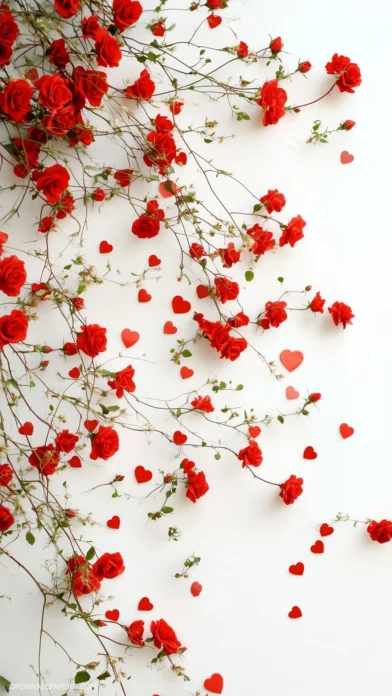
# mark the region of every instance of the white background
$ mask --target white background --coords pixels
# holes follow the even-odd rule
[[[262,261],[253,284],[243,291],[244,310],[254,314],[280,293],[276,277],[284,276],[287,289],[300,289],[309,283],[331,302],[341,300],[352,306],[356,320],[345,332],[334,328],[329,317],[294,313],[280,329],[261,338],[250,331],[246,334],[272,360],[285,348],[303,350],[304,365],[277,383],[249,350],[234,364],[224,364],[204,345],[194,350],[194,378],[183,383],[168,356],[174,340],[162,334],[163,321],[174,319],[181,337],[189,338],[195,330],[191,315],[172,317],[169,299],[179,292],[208,315],[209,307],[195,299],[194,289],[176,283],[175,243],[164,234],[146,246],[128,233],[133,218],[125,204],[111,204],[91,216],[85,255],[103,271],[106,260],[97,253],[98,240],[107,239],[115,245],[111,267],[140,271],[149,253],[156,253],[164,260],[161,281],[144,285],[154,296],[148,305],[137,304],[135,287],[110,287],[103,293],[95,289],[88,294],[88,319],[108,327],[110,356],[121,350],[120,331],[127,326],[140,332],[142,340],[128,353],[136,358],[144,354],[150,362],[134,362],[138,395],[170,398],[214,376],[246,385],[233,404],[254,407],[260,416],[292,409],[284,394],[286,386],[322,393],[324,399],[309,419],[293,419],[264,428],[259,440],[264,456],[262,475],[280,482],[293,473],[305,479],[304,493],[294,506],[284,507],[274,490],[254,481],[233,458],[223,457],[218,463],[206,452],[195,461],[207,474],[211,491],[194,506],[177,496],[175,524],[183,531],[179,543],[166,543],[168,521],[146,524],[146,512],[161,503],[112,498],[105,488],[93,496],[80,493],[120,472],[127,476],[120,490],[143,496],[132,476],[138,463],[154,470],[175,468],[176,449],[158,440],[122,436],[120,453],[111,461],[66,474],[74,495],[73,505],[86,515],[91,510],[99,526],[84,532],[101,552],[120,550],[128,571],[102,588],[107,598],[101,609],[119,608],[124,623],[150,616],[137,613],[138,599],[147,594],[155,606],[151,618],[165,617],[188,649],[184,663],[192,684],[186,685],[167,670],[147,669],[149,658],[140,653],[126,659],[125,670],[133,676],[126,688],[130,696],[180,696],[202,692],[203,679],[218,671],[224,676],[224,696],[284,695],[340,696],[390,693],[391,592],[392,548],[370,542],[363,525],[337,524],[334,535],[326,539],[324,556],[309,553],[320,523],[331,522],[339,510],[359,519],[391,517],[392,470],[390,463],[390,253],[390,95],[389,80],[390,4],[384,0],[331,0],[323,6],[310,0],[269,2],[232,0],[223,14],[227,25],[200,33],[200,43],[234,44],[229,25],[252,49],[268,43],[268,34],[282,36],[292,66],[297,55],[315,65],[307,80],[297,77],[287,88],[290,104],[309,101],[327,91],[330,81],[323,68],[335,51],[349,56],[361,66],[363,84],[354,95],[338,93],[269,129],[260,127],[260,111],[253,111],[251,122],[236,124],[221,104],[212,103],[201,115],[191,103],[184,112],[182,126],[207,116],[219,120],[224,134],[236,133],[236,139],[211,150],[214,160],[261,195],[275,186],[285,193],[287,219],[299,212],[307,222],[304,239],[292,250],[288,248]],[[0,593],[14,598],[1,600],[1,673],[13,682],[34,682],[41,602],[30,580],[2,558]],[[83,661],[95,659],[95,646],[82,628],[77,631],[52,608],[48,614],[48,627]],[[347,117],[358,122],[352,133],[332,135],[331,145],[310,146],[304,143],[316,117],[332,128]],[[75,674],[62,653],[46,640],[43,662],[48,681],[65,683]],[[190,581],[172,577],[192,551],[203,558],[191,577],[204,585],[199,599],[190,596]],[[26,560],[46,578],[38,548],[23,548]],[[290,576],[287,566],[301,560],[306,564],[304,577]],[[355,436],[344,441],[337,430],[342,421],[355,427]],[[17,230],[23,240],[36,239],[26,217]],[[107,529],[104,522],[115,513],[123,520],[119,533]],[[342,167],[339,154],[344,148],[355,155],[354,163]],[[302,451],[312,444],[320,456],[314,461],[304,461]],[[261,81],[267,74],[252,65],[243,74]],[[297,603],[304,618],[292,622],[286,614]],[[191,17],[181,12],[185,35]],[[106,694],[119,694],[119,688],[106,684]],[[236,209],[245,210],[250,201],[244,198]],[[122,633],[103,629],[118,640]],[[49,309],[42,320],[48,330]],[[177,428],[167,418],[166,429]]]

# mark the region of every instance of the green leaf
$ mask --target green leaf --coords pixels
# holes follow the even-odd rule
[[[74,680],[75,684],[78,684],[86,682],[90,680],[90,674],[86,671],[81,671],[77,673],[76,674]]]
[[[250,270],[249,270],[245,272],[245,277],[246,281],[251,282],[254,278],[254,272]]]
[[[250,117],[247,113],[243,112],[238,112],[237,116],[237,120],[239,121],[244,120],[250,120]]]
[[[244,386],[242,384],[238,384],[236,388],[237,391],[239,391],[243,390]]]
[[[98,676],[97,677],[98,680],[104,680],[110,677],[110,673],[107,671],[105,671],[105,672]]]
[[[0,685],[4,686],[5,689],[8,694],[11,685],[11,682],[4,677],[2,676],[0,676]]]
[[[278,282],[282,283],[284,282],[284,278],[283,277],[279,277],[277,278]]]
[[[283,416],[279,415],[277,418],[280,423],[282,424],[284,423],[284,419]]]
[[[187,349],[182,352],[182,357],[187,358],[187,357],[191,357],[192,355],[192,353],[188,350]]]
[[[253,208],[253,212],[257,212],[261,210],[263,206],[260,204],[255,204]]]
[[[35,538],[33,534],[29,531],[26,534],[26,538],[27,542],[31,545],[34,545],[35,541]]]
[[[92,545],[88,551],[86,555],[86,560],[88,561],[92,560],[95,554],[95,549]]]
[[[220,460],[221,458],[221,457],[220,453],[216,453],[215,456],[215,460]]]
[[[165,506],[162,508],[162,512],[165,514],[169,514],[173,512],[175,510],[171,507]]]

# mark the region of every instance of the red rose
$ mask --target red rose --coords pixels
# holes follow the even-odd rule
[[[103,579],[113,579],[123,573],[125,569],[124,563],[120,552],[103,554],[93,565],[93,570],[96,576],[100,581]]]
[[[95,38],[96,39],[95,48],[97,55],[97,62],[99,66],[108,67],[118,67],[121,59],[122,55],[118,41],[105,29],[98,29]]]
[[[165,25],[164,21],[158,21],[160,22],[156,22],[151,25],[151,32],[152,32],[154,36],[162,37],[165,33]]]
[[[64,344],[63,348],[64,354],[68,356],[72,356],[76,355],[78,351],[77,348],[76,344],[75,344],[71,342],[68,342]]]
[[[127,635],[132,644],[142,647],[146,644],[143,640],[144,626],[144,620],[135,620],[127,629]]]
[[[139,78],[131,85],[126,88],[126,97],[132,99],[151,100],[152,97],[155,91],[155,84],[151,78],[148,70],[144,69],[140,74]]]
[[[261,465],[263,458],[262,453],[256,441],[254,440],[249,440],[249,443],[247,447],[242,449],[237,455],[239,460],[242,461],[242,468],[249,466],[257,467]]]
[[[55,444],[58,451],[66,453],[70,453],[75,447],[80,438],[77,435],[70,433],[68,429],[65,429],[58,434],[55,440]]]
[[[117,29],[121,32],[138,21],[143,11],[140,3],[136,0],[113,0],[113,9],[114,17],[113,21]]]
[[[310,403],[314,403],[320,400],[321,398],[321,394],[319,393],[313,393],[309,395],[308,400]]]
[[[259,224],[255,224],[253,227],[248,230],[248,233],[254,241],[254,242],[250,248],[250,251],[257,255],[264,255],[265,252],[272,249],[275,245],[275,241],[271,232],[263,229]]]
[[[132,176],[134,172],[134,170],[128,169],[122,169],[124,170],[119,170],[115,172],[114,177],[114,179],[118,182],[119,186],[124,187],[128,187],[130,184],[132,180]]]
[[[84,307],[84,299],[80,297],[76,297],[71,299],[72,304],[74,308],[74,309],[79,311],[83,309]]]
[[[312,300],[309,305],[309,308],[315,313],[323,313],[324,311],[324,305],[326,301],[326,300],[322,299],[320,293],[321,292],[317,292],[315,296]]]
[[[0,95],[0,104],[3,112],[9,116],[11,120],[18,122],[22,122],[30,111],[30,101],[33,94],[33,90],[27,80],[21,79],[17,79],[8,83],[4,91]]]
[[[346,56],[339,56],[336,52],[330,62],[326,64],[326,70],[328,74],[334,74],[337,78],[336,84],[340,92],[345,92],[354,93],[356,87],[360,86],[361,82],[361,73],[358,65],[354,63]]]
[[[173,101],[173,102],[169,104],[169,108],[172,114],[174,115],[178,115],[181,111],[184,104],[184,102],[178,101]]]
[[[76,14],[80,8],[80,0],[54,0],[54,6],[59,15],[63,18],[66,19],[70,18]]]
[[[186,496],[191,502],[195,503],[197,499],[203,496],[208,492],[209,488],[204,472],[196,472],[192,469],[188,474],[188,479],[186,485],[187,489]]]
[[[237,55],[241,57],[245,57],[249,55],[249,50],[248,46],[245,42],[241,41],[240,42],[237,48]]]
[[[271,52],[276,54],[280,52],[281,52],[282,49],[284,45],[282,41],[281,37],[278,37],[272,40],[271,41],[269,46],[271,51]]]
[[[45,116],[42,120],[42,124],[46,127],[47,132],[60,137],[66,135],[71,129],[75,127],[78,121],[79,114],[75,111],[74,104],[70,104],[63,108],[55,111],[50,114]]]
[[[25,282],[27,277],[24,262],[12,255],[12,256],[3,258],[0,262],[0,290],[6,294],[7,296],[14,297],[19,295],[22,287]]]
[[[211,402],[211,399],[209,395],[203,397],[201,396],[195,397],[191,403],[192,407],[195,409],[208,413],[214,412],[214,408]]]
[[[5,315],[0,318],[0,350],[2,350],[4,346],[10,343],[18,343],[26,339],[28,326],[28,318],[19,310],[12,310],[11,315]]]
[[[99,353],[104,352],[107,346],[106,329],[95,324],[81,326],[81,332],[77,337],[77,345],[78,349],[83,351],[87,355],[92,358],[97,357]]]
[[[277,329],[287,318],[287,313],[285,310],[287,303],[282,301],[278,302],[267,302],[265,306],[265,317],[268,321],[268,324]]]
[[[157,131],[160,132],[169,132],[173,130],[174,126],[173,122],[168,118],[167,117],[160,114],[158,114],[155,119],[155,126]]]
[[[13,475],[13,472],[11,468],[8,464],[2,464],[4,465],[0,465],[0,487],[4,487],[8,486],[8,485],[12,479]]]
[[[12,54],[12,48],[11,44],[6,41],[2,38],[0,38],[0,67],[2,67],[9,64],[11,60]]]
[[[345,120],[342,124],[341,122],[340,128],[343,130],[351,130],[356,124],[357,123],[351,120]]]
[[[281,212],[283,208],[286,204],[285,196],[276,189],[272,190],[268,190],[267,194],[260,198],[260,202],[264,205],[269,215],[273,212]]]
[[[228,320],[228,324],[232,327],[239,328],[243,326],[247,326],[249,323],[249,317],[242,312],[238,312],[233,318],[229,318]]]
[[[116,394],[117,398],[121,398],[124,394],[124,391],[131,393],[135,390],[136,386],[133,379],[135,372],[134,368],[130,365],[124,369],[116,373],[114,380],[109,380],[108,384],[111,388],[116,390]]]
[[[332,306],[328,308],[328,310],[332,317],[333,322],[337,326],[340,324],[342,324],[344,330],[348,324],[352,324],[351,318],[352,320],[355,316],[352,312],[351,308],[342,302],[336,301]]]
[[[152,238],[158,235],[160,230],[160,221],[156,217],[149,215],[143,215],[134,221],[132,227],[132,233],[138,237],[142,239],[148,238]]]
[[[369,533],[372,540],[381,543],[385,543],[389,542],[392,538],[392,522],[384,519],[380,522],[372,521],[367,528],[368,533]]]
[[[17,24],[7,5],[2,5],[0,8],[0,38],[3,42],[12,46],[19,34],[19,29]]]
[[[49,49],[48,54],[49,62],[55,65],[60,69],[64,69],[68,63],[70,58],[69,54],[66,48],[65,40],[62,38],[53,41]]]
[[[0,505],[0,532],[6,532],[13,524],[15,520],[12,514],[7,508],[2,505]]]
[[[201,244],[194,242],[196,243],[192,243],[189,249],[189,253],[192,259],[199,259],[208,255]]]
[[[214,279],[216,290],[216,294],[218,298],[223,304],[227,301],[235,300],[238,296],[239,292],[239,285],[235,281],[231,281],[227,278],[219,277]]]
[[[236,338],[229,336],[229,338],[225,345],[221,350],[221,358],[230,359],[228,360],[232,361],[236,360],[239,356],[247,347],[247,341],[243,338]]]
[[[99,458],[107,460],[115,454],[119,449],[119,438],[117,433],[112,426],[104,426],[100,425],[97,433],[92,436],[92,447],[90,455],[91,459],[95,460]]]
[[[294,248],[295,243],[304,237],[303,230],[307,223],[304,221],[300,215],[299,215],[294,218],[288,223],[287,227],[282,230],[282,234],[279,241],[279,246],[282,247],[287,244]]]
[[[177,653],[182,644],[178,641],[177,637],[173,629],[169,626],[165,620],[161,619],[156,622],[154,621],[150,624],[150,628],[154,641],[153,641],[156,648],[165,650],[164,651],[169,655]]]
[[[98,188],[93,191],[92,196],[93,200],[100,202],[104,200],[106,196],[104,189]]]
[[[90,38],[95,39],[97,31],[100,28],[98,16],[93,15],[82,20],[82,34],[83,38]]]
[[[257,103],[264,109],[263,122],[264,126],[273,125],[277,124],[280,119],[284,116],[286,112],[284,107],[287,100],[287,94],[285,90],[278,86],[279,82],[277,79],[273,79],[264,83],[260,93],[260,97]]]
[[[37,171],[33,173],[33,178],[36,184],[37,189],[42,192],[48,203],[58,203],[60,200],[62,195],[67,188],[70,180],[70,176],[66,169],[61,164],[56,164],[46,168],[40,172]]]
[[[60,461],[59,453],[52,443],[51,444],[38,447],[34,449],[29,457],[29,461],[30,465],[38,469],[41,474],[46,476],[53,475]]]
[[[293,504],[296,499],[301,495],[303,491],[302,487],[303,483],[303,478],[296,478],[293,474],[280,486],[281,490],[280,495],[286,505]]]
[[[147,137],[147,141],[151,144],[151,149],[143,157],[145,163],[149,166],[156,165],[158,168],[161,174],[165,174],[168,168],[172,163],[176,155],[176,145],[172,135],[166,132],[162,133],[151,131]]]
[[[231,241],[226,248],[220,249],[218,250],[223,263],[223,267],[228,268],[232,267],[233,264],[237,263],[240,259],[240,252],[236,250],[234,245]]]
[[[61,109],[72,101],[72,93],[68,88],[66,82],[62,76],[58,74],[54,74],[52,75],[45,75],[34,82],[35,86],[39,91],[39,103],[43,106],[51,111]]]
[[[82,94],[92,106],[100,106],[102,101],[103,96],[107,93],[109,87],[107,83],[107,75],[104,71],[90,70],[85,70],[82,66],[78,66],[73,70],[72,79]]]
[[[94,591],[98,591],[100,588],[100,582],[89,565],[85,564],[82,568],[74,573],[72,579],[72,588],[75,595],[79,596],[88,594]]]
[[[308,73],[312,67],[311,63],[308,61],[303,61],[305,62],[300,62],[298,66],[298,71],[304,74]]]
[[[47,216],[41,219],[38,227],[38,231],[43,233],[47,233],[52,230],[55,226],[54,222],[54,218],[51,216]]]

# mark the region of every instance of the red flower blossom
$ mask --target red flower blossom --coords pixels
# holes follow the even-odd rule
[[[162,37],[165,33],[165,22],[163,21],[159,21],[154,23],[151,25],[151,31],[154,36]]]
[[[35,448],[29,457],[29,461],[30,465],[38,469],[41,474],[46,476],[53,475],[60,461],[59,453],[53,444],[49,444]]]
[[[287,94],[285,90],[278,86],[280,82],[276,79],[273,79],[264,83],[260,93],[260,97],[257,103],[264,109],[263,122],[264,126],[273,125],[277,124],[280,119],[284,116],[286,112],[284,107],[287,100]]]
[[[116,38],[111,35],[106,29],[98,29],[95,36],[95,48],[97,55],[97,62],[99,66],[106,67],[118,67],[122,56],[119,44]]]
[[[254,440],[249,440],[248,446],[242,449],[237,455],[239,460],[242,461],[242,468],[249,466],[257,467],[261,465],[263,458],[262,453],[256,441]]]
[[[287,303],[282,301],[275,302],[267,302],[265,306],[265,318],[268,322],[269,326],[277,328],[287,319],[287,313],[285,310]]]
[[[304,74],[308,73],[312,67],[311,63],[308,61],[303,61],[305,62],[300,62],[298,66],[298,71]]]
[[[271,41],[269,46],[271,51],[271,52],[276,54],[282,51],[282,49],[284,45],[280,36]]]
[[[340,128],[343,130],[351,130],[356,124],[357,123],[351,120],[345,120],[342,124],[341,122]]]
[[[59,452],[70,453],[74,449],[76,445],[79,440],[78,436],[72,433],[71,434],[67,428],[58,434],[55,440],[56,447]]]
[[[272,190],[268,190],[268,193],[260,198],[260,202],[264,205],[269,215],[274,212],[281,212],[283,208],[286,204],[285,196],[276,189]]]
[[[120,553],[117,552],[112,554],[108,553],[103,554],[93,565],[93,569],[94,573],[99,580],[106,579],[113,579],[123,573],[125,570],[123,559]]]
[[[310,303],[308,308],[311,309],[312,312],[317,313],[323,313],[324,311],[324,305],[326,301],[326,300],[322,299],[319,291],[316,294]]]
[[[106,72],[102,71],[85,69],[81,66],[77,66],[72,73],[72,79],[80,92],[87,101],[93,106],[100,106],[102,101],[103,96],[107,93],[109,87],[107,83],[107,76]]]
[[[98,16],[92,15],[92,16],[83,18],[82,23],[82,34],[83,38],[90,38],[95,39],[96,34],[98,29],[100,28]]]
[[[0,487],[7,487],[11,480],[12,480],[13,474],[12,468],[7,464],[3,464],[1,465],[0,466]]]
[[[280,486],[281,490],[279,494],[283,501],[286,505],[293,504],[296,499],[301,495],[303,491],[302,487],[303,483],[303,479],[292,475]]]
[[[294,247],[295,243],[304,237],[303,230],[307,223],[303,219],[300,215],[298,215],[288,223],[287,227],[282,230],[282,234],[279,240],[279,246],[282,247],[288,244],[292,247]]]
[[[153,641],[156,648],[162,649],[169,655],[177,653],[181,645],[173,629],[169,626],[165,620],[161,619],[151,623],[150,629],[154,640]]]
[[[214,411],[214,408],[211,402],[211,399],[208,395],[203,397],[199,395],[192,400],[191,404],[193,408],[207,413],[210,413]]]
[[[28,326],[28,320],[25,314],[24,314],[19,310],[12,310],[11,314],[0,317],[0,350],[2,350],[6,344],[17,343],[24,341],[26,339]]]
[[[190,245],[189,252],[190,256],[194,259],[199,259],[208,255],[201,244],[195,242]]]
[[[308,400],[311,403],[315,403],[321,399],[321,394],[319,393],[313,393],[309,395]]]
[[[118,183],[120,187],[128,187],[131,183],[134,170],[128,169],[122,169],[124,170],[119,170],[114,173],[114,178]]]
[[[0,504],[0,532],[2,533],[7,531],[14,523],[14,518],[12,514],[9,509],[4,506]]]
[[[95,460],[99,458],[105,460],[105,461],[112,457],[119,449],[119,438],[117,433],[112,426],[104,426],[100,425],[97,433],[92,436],[92,447],[90,455],[91,459]]]
[[[392,522],[384,519],[379,522],[373,521],[368,525],[367,530],[372,540],[382,544],[389,542],[392,538]]]
[[[234,300],[238,297],[239,291],[239,285],[235,281],[231,281],[227,278],[219,277],[214,279],[216,290],[216,295],[219,300],[224,304],[228,301]]]
[[[15,255],[3,258],[0,262],[0,290],[8,296],[11,297],[15,297],[19,295],[27,277],[24,262],[17,258]]]
[[[107,346],[106,329],[96,324],[92,324],[90,325],[85,325],[81,326],[81,333],[78,334],[77,339],[77,345],[78,349],[83,351],[87,355],[92,358],[97,357],[99,353],[104,352]]]
[[[109,385],[111,389],[115,389],[117,398],[121,398],[124,394],[124,391],[130,393],[134,392],[136,387],[133,379],[135,372],[134,368],[130,365],[124,369],[116,373],[114,379],[108,381],[108,385]]]
[[[118,30],[121,32],[138,21],[142,13],[142,6],[138,0],[114,0],[112,8],[113,9],[114,17],[113,21]]]
[[[197,499],[203,496],[208,492],[209,488],[204,472],[196,472],[192,469],[187,475],[188,479],[186,485],[187,489],[186,496],[191,502],[195,503]]]
[[[146,644],[143,640],[144,626],[144,620],[136,620],[128,626],[127,631],[127,635],[132,644],[142,647]]]
[[[145,68],[140,74],[139,78],[131,85],[126,88],[126,97],[130,99],[136,99],[150,101],[155,91],[155,84],[150,75],[149,71]]]
[[[271,232],[262,228],[259,224],[255,224],[252,228],[248,229],[248,234],[254,241],[249,250],[256,255],[264,255],[266,251],[273,249],[275,245],[275,241]]]
[[[17,79],[9,82],[5,87],[4,92],[0,93],[0,104],[2,111],[10,117],[10,119],[19,123],[24,121],[27,115],[30,111],[30,101],[33,95],[33,90],[29,83],[24,79]]]
[[[46,168],[42,172],[34,171],[32,177],[36,184],[37,190],[42,192],[48,203],[59,203],[62,195],[67,188],[70,180],[70,176],[65,168],[61,164],[56,164]]]
[[[80,8],[80,0],[54,0],[54,6],[59,15],[64,19],[68,19],[77,14]]]
[[[223,267],[227,268],[231,268],[233,264],[237,263],[240,259],[240,253],[235,247],[234,243],[230,242],[226,248],[217,249],[223,262]]]
[[[245,57],[249,55],[249,50],[248,46],[245,42],[241,41],[240,42],[237,48],[237,55],[241,57]]]
[[[332,317],[333,322],[337,326],[340,324],[342,324],[344,330],[348,324],[352,324],[351,319],[355,317],[350,307],[342,302],[336,301],[328,310]]]
[[[239,328],[243,326],[247,326],[249,323],[249,317],[242,312],[238,312],[233,318],[228,318],[228,323],[230,327]]]
[[[362,82],[360,69],[358,65],[351,62],[350,58],[343,56],[339,56],[336,52],[329,63],[327,63],[325,67],[328,74],[333,74],[337,79],[336,84],[340,92],[345,92],[354,93],[356,87],[360,86],[361,82]]]

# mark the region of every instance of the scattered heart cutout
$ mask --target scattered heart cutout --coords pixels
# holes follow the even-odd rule
[[[294,387],[290,386],[286,388],[286,398],[290,400],[292,400],[296,399],[300,396],[299,392],[294,389]]]
[[[27,421],[23,425],[19,427],[18,431],[21,435],[25,435],[29,436],[33,434],[34,430],[34,426],[31,422]]]
[[[78,379],[81,373],[80,374],[80,369],[77,367],[73,367],[68,373],[69,377],[70,377],[73,379]]]
[[[115,609],[111,610],[107,610],[105,613],[105,617],[109,620],[117,622],[119,618],[120,614],[119,610],[118,609]]]
[[[148,597],[144,597],[139,601],[138,606],[138,610],[141,611],[149,611],[153,610],[154,606],[153,605],[150,601]]]
[[[116,515],[115,514],[112,518],[107,521],[107,527],[111,528],[112,529],[119,529],[120,527],[120,517]]]
[[[257,426],[249,426],[248,430],[249,434],[252,438],[256,438],[261,433],[261,429],[260,427],[256,425]]]
[[[25,74],[25,77],[31,81],[33,82],[39,78],[39,74],[37,69],[36,67],[32,67],[34,68],[30,68]]]
[[[210,678],[207,678],[204,682],[204,688],[212,693],[217,694],[222,694],[223,690],[223,677],[218,673],[213,673]]]
[[[335,530],[334,529],[333,527],[328,525],[327,523],[323,523],[320,527],[320,535],[323,537],[329,536],[329,535],[333,534]]]
[[[290,373],[299,367],[303,361],[304,357],[302,351],[292,351],[287,349],[280,353],[280,359],[283,365]]]
[[[98,420],[94,419],[90,420],[86,420],[84,421],[84,425],[86,429],[89,433],[93,433],[96,428],[97,428],[98,424]]]
[[[131,347],[137,343],[140,337],[139,333],[138,333],[127,328],[122,331],[121,336],[123,342],[126,348],[130,348]]]
[[[293,619],[297,619],[302,617],[302,613],[301,609],[297,606],[293,606],[291,610],[288,614],[289,618]]]
[[[316,459],[318,455],[317,453],[312,446],[307,446],[309,447],[306,447],[303,454],[303,458],[308,460],[312,460]]]
[[[354,161],[354,156],[347,151],[345,150],[346,151],[342,151],[340,157],[342,165],[343,164],[348,164]]]
[[[186,443],[187,439],[187,435],[184,434],[180,431],[175,431],[173,435],[173,442],[177,445],[182,445]]]
[[[82,463],[80,458],[76,455],[75,455],[70,458],[67,463],[69,464],[71,468],[80,468],[82,467]]]
[[[152,299],[152,295],[147,292],[146,289],[140,289],[138,293],[138,300],[140,303],[144,303],[148,302]]]
[[[345,439],[346,439],[350,437],[354,434],[354,428],[353,428],[346,423],[342,423],[339,428],[341,436]]]
[[[160,195],[164,198],[168,198],[173,196],[179,192],[178,186],[172,181],[168,180],[159,184],[159,191]]]
[[[194,372],[195,371],[191,369],[186,366],[182,366],[180,370],[180,374],[182,378],[183,379],[187,379],[193,376]]]
[[[210,28],[213,29],[217,27],[221,24],[222,20],[221,16],[217,16],[212,14],[208,16],[207,21],[209,25]],[[218,693],[222,693],[220,692],[215,692]]]
[[[190,589],[191,593],[194,597],[198,597],[203,589],[201,584],[199,582],[195,581],[196,582],[193,582]]]
[[[208,286],[200,285],[199,284],[196,288],[196,292],[199,299],[203,299],[208,297],[209,295],[209,290]]]
[[[304,571],[304,565],[301,561],[297,563],[289,566],[289,572],[294,575],[301,576],[303,575]]]
[[[100,242],[99,249],[100,253],[103,254],[111,253],[113,249],[113,245],[112,245],[105,240]]]
[[[153,475],[151,470],[145,469],[142,465],[138,465],[135,469],[134,473],[135,475],[136,481],[140,484],[145,483],[151,480]]]
[[[321,540],[317,540],[310,548],[311,552],[315,554],[320,554],[324,553],[324,544]]]
[[[177,327],[175,327],[171,321],[166,321],[168,322],[165,322],[163,330],[165,335],[166,334],[171,335],[176,334],[178,330]]]
[[[149,256],[148,263],[149,267],[155,267],[161,264],[161,259],[154,254]]]
[[[190,311],[191,307],[191,305],[189,301],[185,300],[179,295],[178,295],[173,298],[172,303],[172,307],[175,314],[184,314]]]

